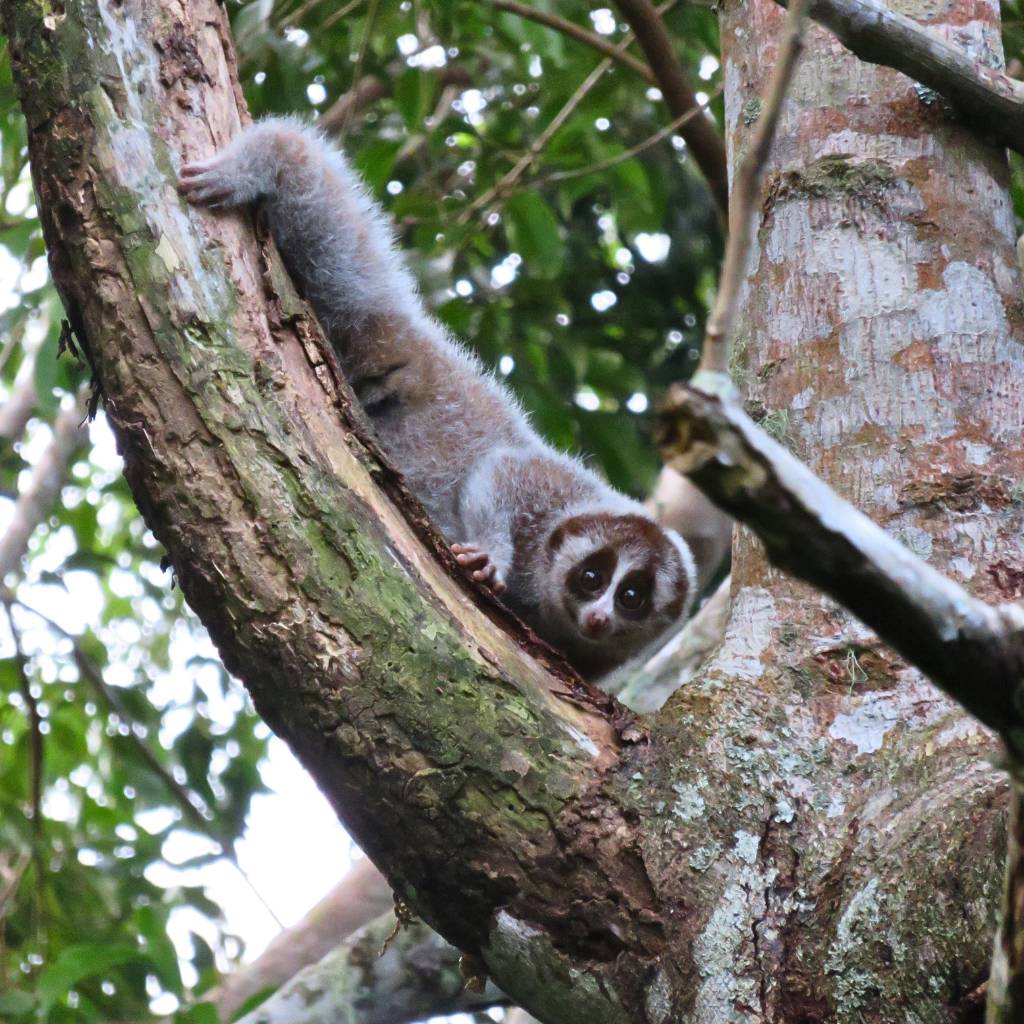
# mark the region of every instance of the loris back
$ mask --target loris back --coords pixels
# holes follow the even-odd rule
[[[642,506],[621,495],[576,460],[555,451],[536,434],[511,394],[425,311],[414,280],[394,247],[389,223],[339,151],[295,120],[271,119],[250,126],[213,158],[183,167],[179,188],[194,204],[231,207],[260,202],[284,260],[338,352],[342,367],[385,447],[467,570],[499,593],[542,634],[587,673],[601,672],[632,654],[684,613],[694,586],[693,560],[683,540],[653,523]]]

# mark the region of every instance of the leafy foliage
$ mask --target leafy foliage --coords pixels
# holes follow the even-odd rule
[[[256,0],[231,7],[246,95],[255,114],[295,111],[322,115],[390,212],[436,314],[511,383],[541,430],[558,445],[585,451],[618,486],[639,495],[649,489],[658,465],[649,437],[651,401],[668,382],[688,375],[694,364],[720,251],[718,219],[679,139],[662,140],[631,156],[627,151],[655,134],[669,120],[656,90],[619,65],[586,84],[602,58],[589,47],[487,3]],[[168,993],[184,1004],[242,950],[226,931],[215,893],[166,882],[173,837],[184,832],[207,836],[206,850],[194,863],[233,854],[258,780],[267,737],[186,608],[126,490],[100,413],[91,449],[73,457],[60,501],[38,524],[21,571],[8,579],[9,619],[0,608],[0,1018],[16,1023],[146,1019],[154,996]],[[0,407],[9,406],[28,379],[33,416],[11,444],[0,439],[0,529],[9,521],[52,434],[55,416],[87,381],[87,370],[61,348],[61,307],[44,273],[43,244],[29,189],[24,133],[6,63],[0,63]],[[711,9],[688,3],[666,15],[683,63],[714,85],[718,32]],[[557,4],[557,13],[617,42],[626,34],[610,11],[573,1]],[[183,952],[166,937],[169,918],[188,907],[211,926]],[[202,1019],[200,1007],[178,1018]]]

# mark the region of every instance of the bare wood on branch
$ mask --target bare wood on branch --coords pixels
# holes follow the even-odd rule
[[[974,120],[968,122],[971,127],[979,126],[1009,148],[1024,153],[1024,85],[999,69],[988,64],[878,0],[810,0],[807,11],[810,17],[833,32],[838,39],[861,60],[894,68],[948,99],[959,112]],[[785,0],[775,1],[786,7]]]
[[[662,450],[668,464],[687,474],[717,504],[753,530],[761,540],[772,562],[838,601],[986,725],[1000,733],[1014,752],[1024,754],[1024,607],[1013,603],[991,607],[931,567],[840,497],[746,415],[731,387],[714,394],[677,384],[667,396],[663,421]]]

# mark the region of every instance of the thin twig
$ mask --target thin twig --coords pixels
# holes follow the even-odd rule
[[[615,44],[571,21],[558,15],[549,13],[516,0],[486,0],[490,5],[500,10],[520,16],[551,28],[558,32],[583,44],[620,64],[652,85],[657,85],[657,81],[651,69],[642,61],[621,49]]]
[[[546,185],[604,172],[641,154],[677,132],[679,128],[708,109],[711,103],[721,95],[724,90],[724,85],[719,85],[702,104],[691,109],[639,143],[612,157],[586,167],[554,172],[531,180],[531,187]]]
[[[552,138],[610,67],[611,60],[606,58],[588,75],[536,139],[528,150],[498,182],[471,202],[458,218],[458,224],[466,224],[479,211],[497,199],[506,195],[530,168]]]
[[[358,95],[364,62],[373,30],[380,7],[380,0],[370,0],[370,5],[367,12],[365,25],[353,71],[353,93]],[[338,130],[339,141],[344,141],[350,125],[354,108],[354,103],[345,113]]]
[[[740,166],[730,207],[730,229],[715,306],[707,323],[699,371],[728,374],[729,348],[738,311],[739,297],[752,238],[755,213],[760,206],[760,193],[764,169],[769,155],[783,104],[803,47],[802,36],[805,0],[791,0],[775,66],[764,97],[761,114],[747,153]]]
[[[323,2],[323,0],[307,0],[297,6],[293,11],[282,18],[278,23],[279,28],[285,28],[299,21],[309,12]]]
[[[665,8],[655,9],[649,0],[616,0],[616,4],[631,27],[653,73],[671,115],[677,118],[697,105],[695,92],[676,53],[664,21]],[[682,134],[697,166],[705,178],[716,204],[723,213],[727,211],[729,200],[727,165],[724,144],[715,126],[705,119],[694,119]]]
[[[460,215],[457,221],[460,225],[468,223],[476,213],[497,199],[503,198],[530,168],[551,139],[564,124],[591,90],[612,65],[614,59],[606,56],[578,87],[533,143],[528,150],[498,182],[475,199]],[[624,53],[634,40],[634,34],[629,31],[614,49]],[[658,17],[675,6],[677,0],[667,0],[656,11]]]
[[[17,891],[22,877],[30,862],[31,858],[29,853],[23,851],[12,867],[3,869],[3,884],[0,888],[0,922],[6,917],[7,907]]]
[[[40,847],[42,836],[42,796],[44,761],[44,744],[42,728],[42,719],[39,709],[39,702],[33,693],[27,669],[27,663],[19,631],[14,621],[10,602],[5,598],[2,602],[14,646],[15,662],[19,690],[28,716],[30,735],[29,788],[32,823],[36,849]]]
[[[319,27],[319,31],[325,31],[332,27],[337,21],[341,20],[350,14],[365,1],[363,0],[351,0],[351,2],[345,5],[340,9],[329,16]]]

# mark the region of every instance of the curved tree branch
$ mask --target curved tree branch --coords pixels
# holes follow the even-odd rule
[[[239,114],[223,9],[212,0],[69,1],[57,16],[30,0],[8,0],[2,11],[28,123],[33,170],[54,273],[77,335],[88,343],[134,492],[230,668],[247,682],[258,709],[312,771],[347,825],[404,900],[533,1014],[548,1022],[676,1024],[750,1014],[766,1019],[826,1019],[837,1005],[880,1018],[883,1005],[926,1007],[959,994],[985,961],[997,892],[991,867],[1003,839],[1000,779],[977,754],[986,737],[919,679],[908,679],[883,649],[811,600],[793,604],[784,579],[753,576],[746,558],[725,639],[699,677],[677,692],[645,736],[612,702],[536,661],[544,653],[481,596],[443,572],[441,547],[362,428],[322,340],[246,216],[199,214],[183,207],[172,185],[180,161],[208,153],[237,129]],[[824,671],[859,652],[878,661],[872,686]],[[881,738],[856,731],[858,714],[887,713]],[[953,165],[938,143],[928,171],[937,176]],[[881,918],[893,947],[882,957],[875,943]]]
[[[247,683],[257,708],[319,780],[348,828],[414,910],[458,947],[482,955],[501,986],[526,1004],[620,1019],[619,978],[641,971],[662,945],[657,902],[641,870],[621,810],[601,787],[625,753],[609,699],[579,682],[491,601],[442,569],[445,549],[370,441],[314,322],[296,301],[286,277],[244,217],[202,214],[186,209],[173,187],[179,163],[218,148],[237,128],[240,115],[225,13],[215,0],[168,4],[131,0],[115,9],[100,0],[75,0],[56,18],[23,0],[2,9],[28,126],[31,159],[53,274],[77,336],[86,341],[134,494],[149,524],[168,551],[182,589],[211,632],[227,666]],[[585,961],[585,972],[518,976],[533,947]]]

